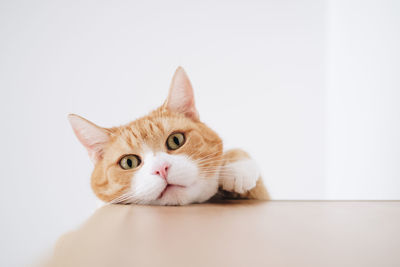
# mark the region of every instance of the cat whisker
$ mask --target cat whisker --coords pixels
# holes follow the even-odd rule
[[[219,154],[219,152],[217,153],[212,153],[199,157],[194,158],[193,156],[191,157],[195,160],[202,160],[200,159],[206,160],[212,158],[222,158],[220,159],[224,158],[222,154]]]
[[[220,151],[216,151],[216,152],[208,154],[204,156],[197,159],[196,159],[193,157],[200,154],[198,153],[196,153],[190,156],[190,157],[193,161],[204,160],[208,159],[212,157],[222,157],[222,153]],[[221,153],[221,155],[218,155],[218,153]]]
[[[206,156],[213,155],[220,153],[222,154],[222,152],[220,151],[216,151],[208,154],[206,154]],[[200,152],[198,152],[193,154],[191,155],[198,155],[202,153]]]
[[[145,185],[140,187],[136,188],[135,192],[129,191],[124,193],[110,201],[108,203],[112,204],[116,204],[121,203],[127,200],[128,200],[136,195],[137,195],[143,192],[143,191],[145,192],[146,191],[142,189],[146,189]]]
[[[195,161],[197,164],[201,164],[211,162],[226,162],[226,160],[224,159],[222,159],[218,157],[212,157],[214,158],[202,159],[198,159]]]
[[[107,203],[109,204],[117,204],[122,202],[126,199],[130,197],[130,195],[126,193],[121,195],[120,196],[115,198],[112,200]]]

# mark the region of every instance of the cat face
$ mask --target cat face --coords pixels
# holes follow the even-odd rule
[[[222,142],[218,135],[200,121],[194,102],[193,91],[189,80],[182,68],[178,68],[173,78],[168,98],[162,106],[144,117],[122,126],[111,128],[102,128],[76,115],[69,115],[70,122],[78,138],[88,151],[95,166],[91,179],[91,185],[96,195],[104,201],[115,203],[131,203],[165,205],[182,205],[197,202],[202,202],[213,196],[218,191],[218,172],[222,157]]]

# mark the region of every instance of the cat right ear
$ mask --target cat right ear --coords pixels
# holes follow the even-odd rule
[[[72,127],[74,132],[78,139],[81,143],[87,150],[91,160],[95,163],[101,159],[102,157],[105,145],[109,142],[110,138],[110,133],[106,129],[102,128],[87,120],[77,115],[73,114],[69,114],[68,119]]]
[[[164,105],[166,108],[172,111],[183,114],[183,115],[196,121],[199,121],[199,115],[195,106],[194,95],[192,86],[188,77],[186,73],[182,67],[178,67],[174,75],[172,80],[168,97]]]

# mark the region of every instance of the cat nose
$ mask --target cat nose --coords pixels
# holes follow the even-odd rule
[[[162,163],[161,165],[157,166],[154,170],[152,174],[157,175],[158,175],[164,179],[166,180],[168,175],[168,169],[170,168],[170,164],[166,163]]]

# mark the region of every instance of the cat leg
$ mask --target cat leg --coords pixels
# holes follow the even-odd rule
[[[259,168],[256,163],[245,151],[238,149],[233,149],[225,152],[223,156],[224,163],[221,168],[219,179],[219,185],[221,192],[225,197],[232,198],[243,198],[263,200],[268,200],[269,196],[261,177]]]

